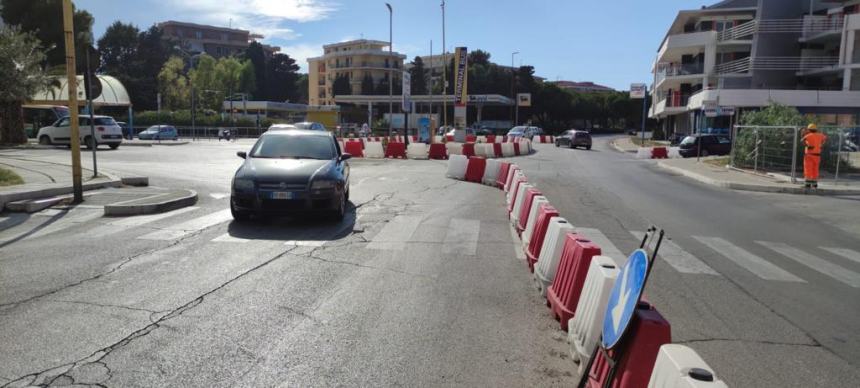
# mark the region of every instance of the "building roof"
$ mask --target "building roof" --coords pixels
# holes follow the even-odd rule
[[[750,8],[758,6],[759,0],[725,0],[704,8],[709,9],[725,9]]]
[[[247,30],[237,29],[207,25],[169,20],[170,21],[163,22],[156,24],[160,27],[167,26],[177,26],[198,28],[212,30],[216,31],[237,33],[246,34],[250,35],[250,31]],[[263,38],[261,35],[255,34],[255,37]]]
[[[331,48],[363,44],[367,44],[386,47],[389,45],[389,41],[384,41],[365,39],[359,39],[357,40],[353,40],[335,43],[329,44],[323,46],[324,49]]]

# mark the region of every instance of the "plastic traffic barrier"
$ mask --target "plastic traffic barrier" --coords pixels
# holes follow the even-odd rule
[[[442,141],[443,137],[440,135],[436,135],[434,136],[433,137],[433,143],[442,143]]]
[[[549,204],[548,199],[542,195],[537,195],[532,201],[525,227],[522,232],[521,237],[524,250],[527,251],[531,240],[540,211],[540,207],[545,204]]]
[[[475,156],[475,144],[473,143],[463,143],[462,146],[462,153],[463,155],[468,157]]]
[[[509,171],[508,176],[505,182],[502,187],[502,188],[507,194],[510,191],[512,182],[513,182],[517,172],[521,170],[520,169],[516,164],[511,164]]]
[[[520,142],[515,142],[513,143],[512,143],[514,150],[514,152],[515,156],[519,156],[522,155],[521,151]]]
[[[680,153],[680,147],[669,147],[668,152],[668,158],[682,158],[682,156]]]
[[[486,159],[478,156],[473,156],[468,159],[467,169],[466,171],[465,180],[471,182],[478,183],[482,183],[482,179],[486,168]]]
[[[406,147],[405,143],[399,142],[389,142],[386,148],[385,155],[386,158],[401,158],[406,159],[407,157],[406,151]]]
[[[626,332],[624,349],[617,363],[615,373],[608,386],[615,388],[633,388],[646,387],[649,383],[660,347],[671,342],[671,327],[669,323],[659,312],[646,302],[640,302],[634,312],[634,316]],[[587,387],[592,388],[604,387],[609,378],[610,364],[599,351],[588,373]],[[618,357],[614,349],[607,352],[611,358]]]
[[[451,155],[448,161],[448,166],[446,176],[452,178],[460,180],[464,180],[468,164],[468,160],[465,156],[459,155]]]
[[[477,139],[477,136],[473,135],[466,135],[466,142],[469,143],[475,143]]]
[[[492,143],[486,143],[482,145],[484,149],[484,151],[487,155],[488,158],[495,158],[500,157],[496,155],[495,148],[496,144]]]
[[[667,159],[668,157],[668,151],[666,147],[653,147],[652,150],[651,158],[654,159]]]
[[[515,194],[513,198],[511,212],[509,213],[509,217],[512,225],[516,225],[519,219],[520,212],[521,212],[524,200],[523,200],[528,190],[534,187],[533,185],[527,182],[524,182],[519,185]]]
[[[516,230],[520,235],[525,228],[529,215],[534,198],[542,195],[541,191],[536,188],[531,188],[524,193],[523,201],[517,219],[518,221],[515,225]]]
[[[595,256],[592,260],[588,271],[581,296],[574,315],[568,322],[568,341],[570,345],[570,351],[573,361],[579,366],[579,376],[583,374],[596,347],[601,334],[603,321],[611,292],[620,270],[611,258],[606,256]]]
[[[511,164],[507,162],[499,162],[499,169],[496,180],[495,186],[503,189],[507,182],[510,170]]]
[[[486,143],[495,143],[496,141],[496,135],[486,135],[485,140],[486,138]]]
[[[454,141],[454,136],[452,135],[446,135],[446,142],[454,142],[455,140]]]
[[[481,157],[490,158],[494,157],[494,155],[492,151],[492,145],[485,144],[483,143],[476,143],[474,146],[476,155]],[[488,149],[489,146],[489,151]]]
[[[517,155],[514,148],[514,143],[503,143],[501,144],[502,148],[503,157],[512,157]]]
[[[498,177],[501,170],[501,163],[496,160],[487,160],[484,174],[482,178],[482,183],[486,185],[492,186],[496,187]]]
[[[407,154],[408,158],[413,159],[428,159],[428,148],[427,144],[423,143],[410,143],[407,147]]]
[[[493,143],[492,145],[493,149],[494,157],[499,158],[503,157],[502,144],[500,143]]]
[[[385,155],[381,142],[367,142],[365,145],[365,156],[369,158],[383,158]]]
[[[678,344],[665,344],[660,347],[649,382],[648,388],[727,388],[727,384],[717,378],[711,367],[692,349],[686,346]]]
[[[475,142],[478,143],[487,143],[487,137],[485,136],[477,136]]]
[[[543,249],[543,246],[548,228],[549,224],[553,217],[558,217],[559,213],[555,208],[548,204],[546,204],[539,208],[539,209],[535,227],[528,246],[525,251],[527,262],[530,271],[534,272],[535,265],[537,262]]]
[[[519,188],[521,184],[527,181],[527,179],[521,170],[517,170],[511,183],[509,187],[509,191],[506,195],[506,203],[508,206],[507,210],[509,214],[513,211],[514,201],[518,192]]]
[[[444,144],[438,143],[433,143],[429,145],[429,159],[443,160],[448,158],[447,150]]]
[[[567,233],[574,233],[574,227],[566,219],[559,217],[552,217],[549,222],[537,263],[535,265],[534,278],[537,288],[540,290],[541,296],[546,297],[547,290],[554,280],[558,266],[566,240]]]
[[[647,147],[639,147],[637,151],[636,158],[639,159],[650,159],[652,153],[651,148]]]
[[[447,154],[450,156],[451,155],[463,155],[462,146],[464,145],[461,143],[448,142],[446,145]]]
[[[555,317],[559,319],[562,330],[567,331],[568,322],[576,310],[592,258],[601,254],[601,248],[583,236],[576,234],[568,234],[559,264],[555,278],[547,293],[547,299]]]
[[[356,142],[350,141],[345,143],[345,152],[350,154],[354,157],[359,158],[364,157],[362,146],[362,142]]]

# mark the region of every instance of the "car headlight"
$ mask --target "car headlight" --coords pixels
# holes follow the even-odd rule
[[[233,188],[238,191],[253,191],[255,187],[253,180],[249,179],[234,179]]]
[[[334,189],[336,185],[337,184],[333,181],[327,180],[321,180],[317,181],[314,181],[311,186],[311,190],[315,190]]]

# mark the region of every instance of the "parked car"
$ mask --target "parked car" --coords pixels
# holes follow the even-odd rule
[[[28,138],[36,138],[38,130],[43,127],[51,124],[64,117],[69,116],[69,110],[66,106],[44,105],[22,105],[24,123],[24,127],[27,134]]]
[[[729,137],[721,135],[699,134],[693,134],[685,138],[679,145],[679,153],[684,157],[689,157],[719,155],[728,155],[731,151],[732,143]]]
[[[79,116],[79,134],[81,143],[91,149],[99,145],[104,144],[108,145],[111,149],[115,149],[119,147],[123,141],[122,130],[112,117],[106,116],[94,116],[93,121],[94,133],[90,123],[90,116]],[[50,126],[40,128],[37,135],[40,144],[45,145],[71,145],[71,121],[70,117],[63,117]]]
[[[295,125],[289,124],[272,124],[268,129],[267,131],[280,130],[294,130],[298,129]]]
[[[556,137],[555,143],[556,147],[565,146],[571,148],[583,147],[589,151],[592,147],[592,139],[589,132],[582,130],[569,130]]]
[[[325,131],[326,131],[326,127],[322,124],[317,122],[302,122],[294,124],[295,127],[302,130]]]
[[[338,220],[344,217],[349,194],[350,167],[347,162],[352,156],[342,152],[333,134],[321,131],[296,130],[292,131],[272,131],[262,134],[249,153],[241,152],[236,155],[246,160],[235,174],[232,182],[231,211],[234,218],[238,221],[248,220],[252,215],[293,215],[305,213],[325,213]]]
[[[178,140],[178,132],[176,128],[172,126],[166,125],[155,125],[150,127],[138,134],[138,139],[143,140]]]
[[[670,141],[670,145],[675,146],[679,145],[688,135],[689,134],[683,133],[673,133],[669,138],[668,140]]]
[[[534,136],[543,134],[543,130],[541,128],[532,126],[518,126],[511,129],[507,134],[507,136],[512,137],[522,137],[530,139],[533,139]]]
[[[466,128],[462,129],[464,130],[467,136],[476,136],[476,130],[473,128]],[[446,132],[447,137],[448,136],[454,136],[455,132],[458,129],[451,127],[450,126],[450,130]]]

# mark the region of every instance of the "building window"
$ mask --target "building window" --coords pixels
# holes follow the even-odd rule
[[[228,40],[228,34],[226,33],[222,33],[221,36],[221,40],[226,41]]]
[[[203,35],[202,31],[195,31],[195,37],[198,39],[203,39]]]
[[[217,56],[221,56],[222,54],[222,49],[219,45],[217,48],[216,46],[216,54]]]

